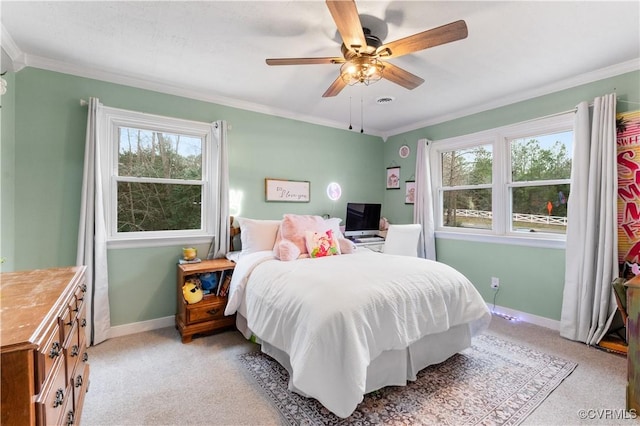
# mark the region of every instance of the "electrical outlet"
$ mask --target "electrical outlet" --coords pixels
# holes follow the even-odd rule
[[[499,280],[500,279],[496,277],[492,277],[491,280],[491,288],[495,290],[498,290],[500,286]]]

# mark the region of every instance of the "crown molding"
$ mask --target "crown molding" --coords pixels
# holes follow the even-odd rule
[[[226,97],[176,86],[172,84],[160,81],[152,81],[145,77],[128,76],[111,71],[99,70],[87,67],[80,67],[59,61],[37,56],[28,55],[28,66],[61,73],[144,89],[158,92],[217,104],[240,109],[309,123],[344,130],[344,123],[327,120],[323,120],[307,115],[294,113],[264,105]],[[369,128],[366,133],[373,136],[382,137],[382,131]]]
[[[0,22],[0,44],[2,48],[11,60],[11,71],[17,72],[27,66],[26,60],[26,56],[19,48],[16,44],[13,39],[3,25]],[[4,68],[2,72],[6,71]]]
[[[631,60],[559,81],[554,83],[527,91],[520,92],[511,96],[504,97],[484,104],[474,106],[451,114],[447,114],[436,117],[391,131],[386,136],[392,136],[445,122],[520,102],[590,83],[630,72],[640,70],[640,58],[636,58]]]

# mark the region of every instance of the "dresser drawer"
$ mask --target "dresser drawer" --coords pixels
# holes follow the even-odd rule
[[[73,403],[74,411],[79,412],[81,411],[82,404],[84,400],[84,397],[88,389],[89,381],[89,377],[90,367],[88,363],[81,362],[77,367],[72,377],[71,384],[73,391]]]
[[[215,299],[209,300],[205,299],[197,304],[187,306],[187,323],[193,323],[216,320],[223,320],[229,318],[224,316],[225,305],[225,301]]]
[[[45,383],[42,392],[36,398],[36,410],[38,414],[39,420],[38,424],[43,425],[57,424],[68,408],[73,406],[68,404],[70,401],[72,405],[72,390],[66,378],[64,360],[60,359],[54,365],[50,375]]]
[[[58,323],[53,322],[46,334],[44,341],[44,345],[39,348],[36,357],[37,373],[35,379],[35,388],[34,390],[36,394],[40,393],[45,381],[51,372],[55,363],[61,359],[64,364],[64,353],[60,329]]]
[[[80,358],[82,349],[80,345],[77,321],[76,323],[74,320],[74,324],[71,330],[69,337],[65,342],[64,350],[66,363],[66,368],[67,380],[70,380],[75,365]]]
[[[83,284],[79,285],[76,291],[75,295],[78,312],[82,310],[83,306],[84,306],[86,289],[87,289],[86,284],[82,283]]]
[[[75,298],[72,298],[73,302],[69,301],[70,306],[65,307],[59,319],[60,323],[60,327],[62,332],[63,343],[66,342],[71,334],[71,331],[76,321],[76,314],[71,308],[75,309]]]

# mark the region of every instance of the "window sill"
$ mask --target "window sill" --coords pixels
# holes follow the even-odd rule
[[[139,238],[131,239],[112,239],[107,242],[107,249],[140,248],[175,246],[191,246],[201,244],[211,244],[214,237],[212,236],[173,236],[171,237]]]
[[[438,239],[444,239],[470,241],[496,244],[515,245],[542,248],[563,249],[567,248],[565,239],[539,238],[539,237],[508,235],[500,235],[484,234],[468,233],[444,231],[436,231],[434,236]]]

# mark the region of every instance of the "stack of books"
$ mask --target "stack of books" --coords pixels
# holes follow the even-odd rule
[[[228,293],[231,280],[231,272],[229,271],[222,271],[217,290],[216,294],[217,296],[226,297]]]
[[[179,257],[179,264],[188,264],[199,263],[203,261],[199,258],[197,258],[197,257],[191,260],[187,260],[181,257],[180,259]]]

